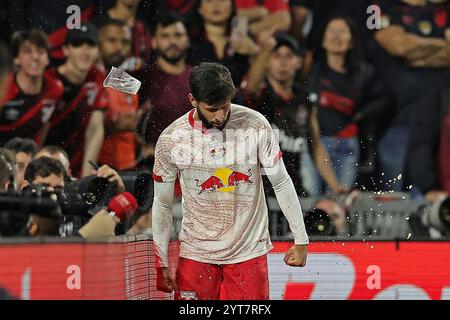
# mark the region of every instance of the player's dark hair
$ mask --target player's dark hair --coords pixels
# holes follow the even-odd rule
[[[25,138],[15,137],[7,142],[4,146],[5,149],[12,151],[16,153],[23,152],[32,156],[36,154],[38,147],[36,143],[36,142],[31,139]]]
[[[11,71],[11,67],[12,63],[9,49],[3,41],[0,41],[0,80],[3,80],[7,74]]]
[[[12,54],[15,59],[18,55],[21,47],[24,42],[28,41],[34,45],[39,48],[45,49],[50,57],[50,52],[51,46],[46,33],[41,30],[37,29],[31,29],[29,30],[16,31],[12,36],[11,41]]]
[[[204,102],[211,106],[234,98],[236,91],[230,72],[226,67],[218,63],[202,63],[194,68],[193,69],[189,80],[191,92],[195,99],[200,102]]]
[[[25,171],[24,178],[31,184],[38,176],[46,178],[52,174],[65,178],[67,175],[65,169],[61,163],[61,162],[52,158],[46,157],[40,157],[40,158],[32,160],[28,165]]]
[[[156,31],[159,26],[164,28],[169,26],[180,22],[184,25],[185,25],[184,19],[171,12],[161,12],[154,18],[150,26],[150,30],[153,37],[156,33]]]

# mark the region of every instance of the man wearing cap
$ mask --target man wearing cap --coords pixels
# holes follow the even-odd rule
[[[295,80],[297,72],[301,69],[303,62],[303,54],[298,42],[290,36],[284,33],[278,33],[274,36],[268,33],[261,40],[261,50],[251,67],[248,76],[241,86],[241,91],[247,103],[265,116],[274,128],[279,130],[280,147],[284,157],[288,173],[292,177],[297,193],[302,196],[307,196],[305,185],[301,178],[301,159],[303,153],[310,153],[321,175],[334,193],[342,191],[329,160],[329,155],[320,140],[320,133],[317,117],[317,111],[303,89]],[[273,195],[271,188],[265,191]]]
[[[89,160],[96,162],[103,142],[104,136],[103,118],[106,101],[102,84],[105,77],[104,73],[94,65],[99,55],[98,46],[98,36],[96,27],[91,24],[83,24],[80,29],[73,29],[68,32],[63,50],[66,57],[65,63],[58,67],[50,69],[48,73],[56,77],[64,83],[64,99],[58,106],[52,118],[48,136],[45,143],[59,146],[66,150],[70,158],[73,176],[85,176],[90,174],[91,170]]]

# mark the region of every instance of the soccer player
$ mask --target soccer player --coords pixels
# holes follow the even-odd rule
[[[105,73],[94,65],[99,56],[97,28],[91,24],[83,24],[80,29],[72,29],[68,32],[63,50],[67,58],[65,63],[58,67],[50,69],[47,73],[63,81],[64,87],[64,97],[51,119],[51,124],[48,137],[44,143],[59,146],[66,150],[70,158],[72,174],[77,177],[91,174],[91,166],[88,160],[97,161],[104,139],[104,126],[103,119],[107,101],[105,97],[102,83],[105,77]]]
[[[44,74],[45,69],[49,63],[49,54],[50,46],[47,37],[44,32],[34,29],[29,31],[19,31],[13,34],[12,39],[12,49],[14,60],[14,64],[18,67],[18,71],[9,75],[7,82],[8,89],[4,100],[0,101],[0,146],[15,137],[31,138],[40,144],[45,137],[45,128],[57,105],[61,99],[63,94],[63,84],[49,75]]]
[[[176,298],[219,299],[222,295],[229,299],[269,299],[269,288],[267,266],[267,253],[273,248],[268,229],[268,214],[261,176],[263,170],[273,186],[279,204],[290,225],[295,243],[286,253],[284,260],[287,265],[303,267],[306,263],[308,239],[304,224],[301,207],[292,181],[286,170],[275,133],[263,115],[243,106],[230,103],[236,92],[229,70],[217,63],[203,63],[193,69],[190,79],[189,99],[194,109],[181,117],[164,130],[157,142],[153,174],[155,192],[152,221],[156,254],[157,278],[157,289],[166,292],[176,291]],[[176,278],[170,273],[168,261],[168,245],[170,238],[172,222],[172,208],[174,183],[178,176],[180,180],[183,200],[183,220],[179,239],[181,243]]]

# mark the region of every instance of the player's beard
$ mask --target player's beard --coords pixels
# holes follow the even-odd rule
[[[230,113],[232,112],[229,112],[225,121],[219,126],[217,126],[207,120],[207,119],[203,114],[200,109],[200,108],[197,107],[196,109],[200,120],[205,128],[210,129],[214,128],[220,130],[220,131],[223,130],[227,123],[230,117]]]

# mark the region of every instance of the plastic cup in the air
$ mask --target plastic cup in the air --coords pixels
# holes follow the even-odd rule
[[[116,90],[126,93],[131,94],[136,94],[141,86],[141,82],[122,70],[114,67],[112,67],[111,70],[105,79],[103,83],[103,87],[109,87]]]

